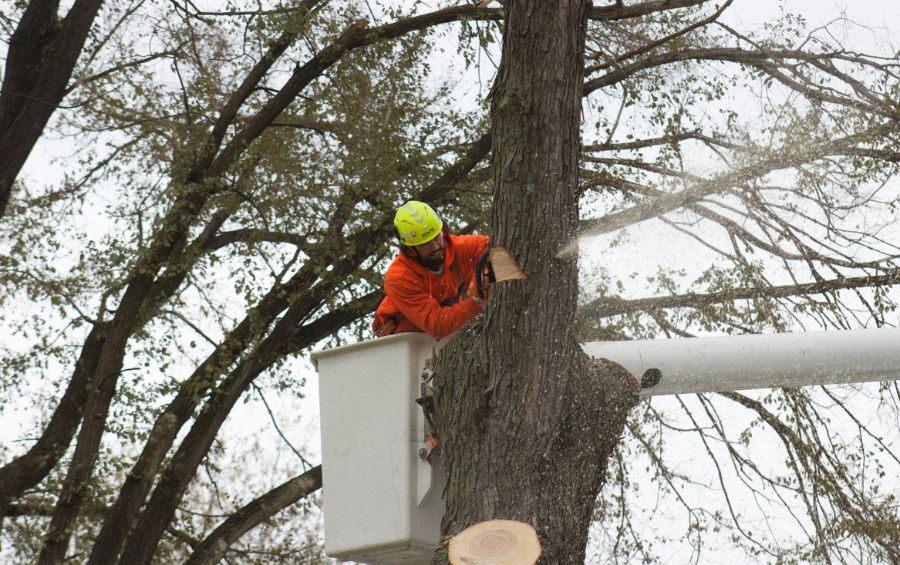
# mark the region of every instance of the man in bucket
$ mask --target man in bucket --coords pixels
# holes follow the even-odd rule
[[[386,296],[378,307],[372,327],[375,334],[379,337],[402,332],[424,332],[439,340],[456,332],[468,321],[483,310],[487,290],[487,280],[480,280],[481,284],[473,284],[476,272],[487,274],[489,267],[489,237],[481,235],[451,235],[441,219],[429,205],[418,201],[409,201],[397,210],[394,223],[401,250],[386,272],[384,286]]]

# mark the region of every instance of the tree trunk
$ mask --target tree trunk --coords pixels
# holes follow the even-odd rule
[[[512,0],[506,3],[507,16],[500,70],[491,95],[494,188],[492,226],[494,244],[506,247],[520,262],[529,279],[494,285],[485,317],[469,326],[440,353],[435,380],[438,419],[449,480],[446,492],[447,510],[442,527],[443,541],[434,562],[446,562],[446,539],[475,522],[491,519],[510,519],[529,523],[537,529],[543,549],[541,563],[582,563],[594,502],[604,479],[606,460],[618,442],[628,410],[637,403],[638,382],[617,364],[590,360],[580,349],[573,334],[577,294],[577,259],[555,257],[578,227],[579,204],[577,180],[585,29],[589,0],[530,1]]]

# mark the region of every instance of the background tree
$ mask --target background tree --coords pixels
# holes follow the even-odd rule
[[[526,172],[486,164],[493,137],[475,91],[461,92],[448,57],[488,83],[504,9],[378,5],[364,11],[340,2],[205,7],[186,2],[105,3],[95,26],[99,38],[74,71],[82,80],[50,123],[54,136],[69,141],[61,180],[27,186],[0,224],[0,266],[7,340],[0,356],[2,395],[37,407],[22,442],[5,445],[0,481],[4,549],[13,561],[148,562],[241,560],[291,560],[309,543],[305,534],[289,535],[307,510],[291,505],[319,488],[318,473],[283,445],[264,444],[263,451],[291,453],[276,476],[261,477],[223,430],[244,414],[240,399],[283,426],[277,403],[303,389],[294,360],[310,348],[364,334],[365,318],[380,298],[380,276],[391,249],[390,220],[395,206],[410,196],[434,202],[459,229],[493,230],[536,273],[527,287],[503,289],[493,297],[486,332],[503,327],[509,300],[538,300],[554,259],[516,234],[519,198],[487,217],[490,178],[499,186]],[[729,7],[685,0],[587,7],[579,182],[584,233],[607,233],[606,265],[582,255],[580,335],[584,338],[769,331],[891,323],[897,254],[889,237],[896,194],[897,56],[866,56],[837,43],[828,29],[806,33],[803,22],[786,17],[751,36],[721,22]],[[654,400],[634,412],[610,464],[612,484],[596,503],[596,553],[612,559],[655,559],[678,547],[707,552],[719,541],[771,558],[858,562],[896,559],[897,507],[889,477],[897,476],[896,435],[864,417],[876,407],[896,420],[898,389],[886,386],[781,391]],[[627,258],[679,237],[691,254],[644,276]],[[655,489],[686,517],[660,535],[639,526],[666,512],[640,502]],[[766,515],[788,515],[794,529],[752,527],[748,497]],[[679,461],[677,448],[690,443],[708,461],[694,467]],[[576,208],[567,208],[555,239],[572,230]],[[26,7],[7,2],[8,34]],[[566,278],[573,276],[572,260],[558,262]],[[585,514],[593,494],[578,491]],[[573,349],[567,329],[558,344]],[[542,470],[533,459],[522,470]]]
[[[622,99],[607,101],[616,109],[597,121],[597,143],[586,143],[584,186],[599,212],[597,220],[585,222],[585,232],[616,234],[604,265],[582,270],[599,276],[600,296],[581,310],[584,336],[689,336],[701,332],[754,332],[855,327],[896,323],[890,289],[897,275],[892,231],[896,162],[875,157],[892,153],[897,123],[895,60],[863,56],[841,41],[838,29],[805,31],[801,21],[789,17],[751,36],[715,20],[728,3],[709,15],[647,31],[660,39],[595,45],[602,61],[588,67],[598,74],[587,85],[622,87]],[[656,400],[628,427],[631,444],[615,464],[623,487],[600,506],[607,511],[608,545],[645,559],[661,549],[631,524],[641,494],[627,485],[649,465],[661,495],[671,495],[684,516],[670,539],[693,538],[696,553],[715,551],[715,544],[702,543],[710,531],[730,531],[728,546],[739,545],[756,558],[862,562],[872,558],[896,561],[897,511],[895,495],[849,486],[867,474],[857,457],[866,458],[878,474],[897,467],[896,434],[887,420],[859,417],[864,397],[892,414],[897,402],[897,383],[876,387],[849,387],[846,392],[808,388],[757,395],[730,394]],[[607,265],[634,262],[614,250],[625,242],[656,254],[656,272],[645,272],[655,298],[641,298],[631,269],[608,270]],[[689,474],[661,462],[682,450],[710,455],[710,461]],[[693,252],[670,260],[663,257],[680,233]],[[773,509],[787,504],[804,510],[785,522],[771,519]],[[774,445],[786,465],[760,465],[759,450],[772,451]],[[713,125],[706,112],[723,104],[725,121]],[[713,509],[707,504],[709,487],[722,494],[723,504]],[[646,516],[658,528],[665,512],[654,511],[651,501]],[[627,233],[618,228],[653,217]],[[636,301],[612,298],[628,289]],[[744,88],[746,93],[737,104],[728,100]],[[633,120],[632,106],[650,120]],[[610,131],[626,141],[612,144]],[[687,443],[675,436],[693,434]]]

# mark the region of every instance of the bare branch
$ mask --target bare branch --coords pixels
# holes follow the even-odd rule
[[[278,232],[262,229],[253,229],[248,228],[221,232],[212,238],[203,246],[208,250],[215,250],[236,243],[249,243],[249,244],[261,242],[278,243],[288,243],[298,247],[302,247],[306,245],[307,241],[306,237],[296,234],[284,232]]]
[[[583,222],[578,236],[585,237],[611,232],[635,223],[659,216],[694,203],[705,197],[721,192],[731,187],[740,185],[775,170],[792,167],[832,155],[843,154],[852,149],[855,143],[871,139],[894,130],[895,125],[889,122],[849,136],[831,141],[822,142],[802,147],[783,148],[778,151],[773,151],[751,164],[739,168],[715,178],[697,182],[692,186],[676,193],[664,195],[622,211],[613,213],[599,219]],[[561,254],[568,253],[575,249],[578,243],[574,242],[561,251]]]
[[[601,318],[637,312],[645,312],[662,309],[675,308],[705,308],[712,305],[741,300],[768,299],[827,293],[840,290],[888,286],[900,283],[900,270],[894,270],[885,274],[827,280],[800,284],[751,288],[737,288],[715,293],[697,293],[636,299],[625,299],[614,297],[605,297],[597,299],[581,307],[579,314],[582,318]]]
[[[697,140],[709,144],[735,150],[747,148],[719,139],[713,138],[703,134],[698,131],[690,131],[677,134],[637,140],[630,142],[595,144],[583,145],[582,150],[586,152],[619,151],[646,148],[661,145],[673,145],[685,140]]]
[[[697,29],[713,22],[732,4],[733,0],[727,0],[709,16],[690,25],[657,40],[655,40],[630,51],[599,64],[586,68],[584,73],[589,74],[594,71],[616,66],[628,59],[639,56],[693,31]]]
[[[118,72],[131,68],[138,67],[149,62],[162,58],[171,57],[177,53],[179,49],[172,49],[155,53],[130,61],[126,61],[113,66],[102,71],[86,77],[76,79],[66,90],[66,95],[77,89],[82,85],[100,80]]]
[[[636,18],[664,11],[686,8],[703,4],[709,0],[652,0],[627,6],[617,1],[614,5],[604,6],[595,6],[590,9],[588,17],[592,20],[605,21],[612,21]]]
[[[320,489],[322,485],[322,466],[317,466],[288,481],[245,505],[221,524],[196,547],[194,552],[186,563],[188,565],[211,565],[217,563],[223,558],[229,547],[243,535],[282,510]]]

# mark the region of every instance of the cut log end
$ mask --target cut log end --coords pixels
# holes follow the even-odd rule
[[[489,254],[492,267],[497,282],[508,280],[520,280],[526,278],[526,274],[522,272],[518,264],[505,248],[499,246],[491,248]]]
[[[489,520],[472,525],[452,538],[449,545],[449,560],[452,565],[533,565],[541,555],[541,546],[534,528],[528,524],[509,520]]]

